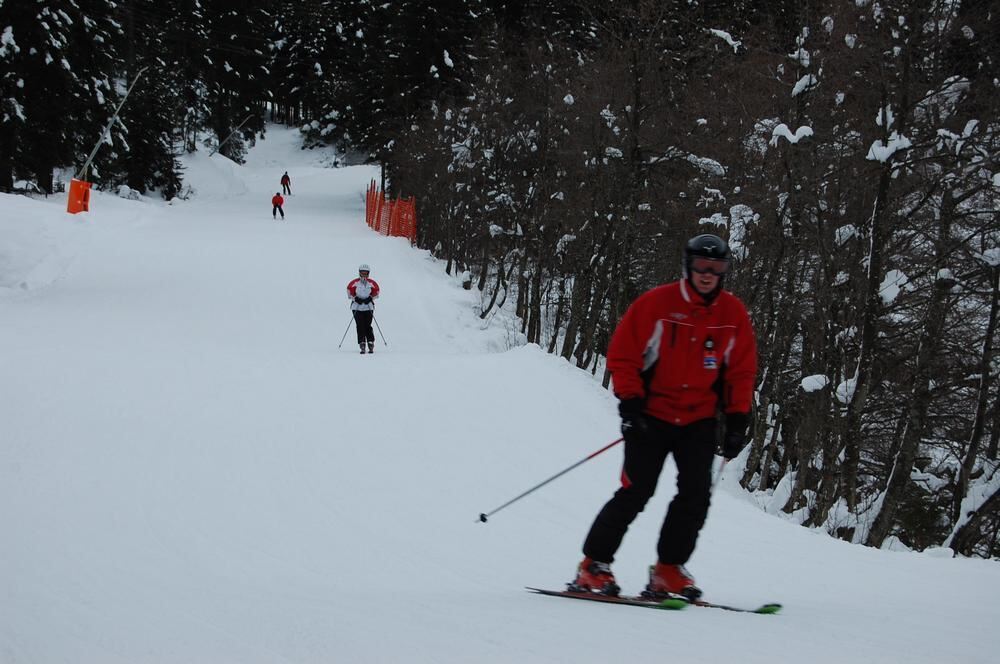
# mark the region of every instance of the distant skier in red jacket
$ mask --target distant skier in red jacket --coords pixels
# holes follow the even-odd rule
[[[583,544],[584,557],[570,589],[616,595],[620,592],[610,566],[627,530],[653,494],[668,453],[672,453],[677,467],[677,491],[665,516],[657,547],[658,559],[644,594],[655,597],[678,593],[692,599],[702,595],[684,565],[690,557],[709,509],[713,459],[717,442],[717,412],[725,413],[725,434],[721,450],[726,460],[736,457],[745,445],[757,366],[755,337],[744,303],[721,286],[731,260],[728,244],[715,235],[700,235],[689,240],[684,250],[684,275],[681,280],[652,289],[635,300],[622,318],[609,344],[607,364],[619,404],[624,442],[624,460],[620,488],[598,514]]]
[[[375,338],[372,323],[374,319],[374,301],[380,295],[380,287],[376,281],[369,278],[370,270],[368,264],[360,264],[359,269],[359,276],[348,283],[347,292],[356,325],[357,337],[361,354],[366,354],[366,342],[368,353],[374,353],[374,346]]]
[[[290,177],[287,171],[285,171],[280,180],[282,187],[282,193],[286,194],[291,195],[290,182]]]
[[[283,210],[284,197],[280,193],[276,192],[276,194],[272,198],[272,207],[273,205],[272,214],[273,218],[277,219],[277,214],[280,213],[283,220],[285,217]]]

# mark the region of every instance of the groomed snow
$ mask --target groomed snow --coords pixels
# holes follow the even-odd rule
[[[785,603],[779,616],[742,615],[702,609],[662,612],[541,597],[523,591],[525,584],[557,588],[571,578],[589,522],[616,486],[621,451],[616,447],[480,524],[476,518],[618,437],[614,399],[590,376],[532,346],[509,348],[517,337],[496,317],[484,331],[471,294],[425,252],[374,234],[363,224],[363,193],[374,168],[328,168],[330,154],[297,150],[296,132],[273,126],[243,167],[203,154],[188,159],[186,176],[198,194],[173,205],[96,193],[89,214],[68,216],[63,195],[37,200],[0,194],[0,663],[507,662],[995,662],[1000,611],[1000,567],[995,562],[873,550],[835,540],[767,514],[737,490],[735,471],[722,479],[691,567],[710,598],[733,604]],[[375,315],[390,345],[360,357],[350,330],[342,349],[337,345],[350,319],[344,287],[363,261],[384,289]],[[660,492],[633,527],[614,565],[619,580],[629,593],[640,590],[673,480],[668,468]],[[271,220],[269,200],[286,168],[293,180],[284,223]]]

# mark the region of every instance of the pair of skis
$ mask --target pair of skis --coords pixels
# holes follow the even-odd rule
[[[528,591],[550,596],[565,597],[614,604],[619,604],[665,610],[680,610],[690,606],[694,606],[719,609],[735,612],[765,614],[774,614],[781,610],[781,604],[775,603],[767,603],[755,608],[738,607],[715,603],[700,599],[689,599],[679,595],[673,595],[660,599],[655,599],[638,596],[612,596],[589,592],[580,592],[565,590],[561,591],[527,587]]]

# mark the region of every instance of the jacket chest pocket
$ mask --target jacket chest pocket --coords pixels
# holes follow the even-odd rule
[[[662,356],[666,361],[664,365],[665,371],[662,376],[664,386],[672,388],[688,388],[692,383],[697,382],[696,375],[701,365],[701,350],[704,339],[703,331],[694,325],[687,323],[670,322],[664,338]]]
[[[732,338],[732,330],[726,327],[702,325],[678,326],[671,353],[671,365],[678,370],[669,379],[672,384],[687,388],[711,386],[717,379],[724,362],[724,357]]]

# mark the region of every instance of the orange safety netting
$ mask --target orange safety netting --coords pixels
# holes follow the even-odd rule
[[[414,196],[406,199],[387,200],[383,191],[379,190],[373,179],[366,193],[366,222],[369,227],[382,235],[408,238],[412,244],[416,242],[417,223]]]

